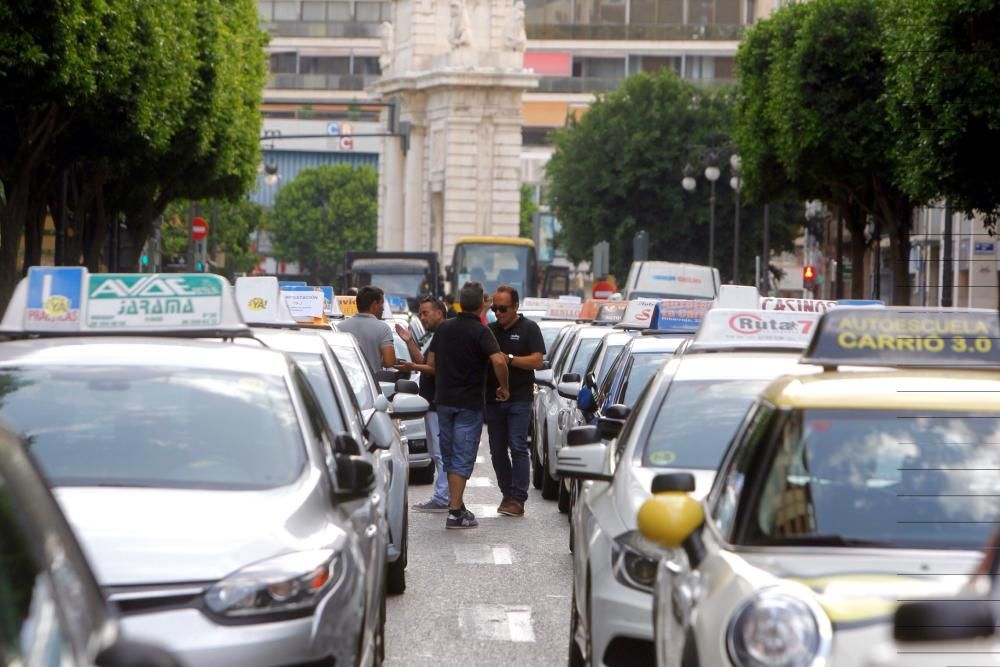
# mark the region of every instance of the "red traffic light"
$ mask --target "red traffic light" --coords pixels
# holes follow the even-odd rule
[[[814,267],[811,265],[806,265],[804,268],[803,275],[804,279],[809,280],[814,279],[816,275]]]

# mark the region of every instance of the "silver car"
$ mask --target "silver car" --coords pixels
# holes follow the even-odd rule
[[[346,375],[361,410],[371,437],[390,446],[382,451],[382,466],[389,471],[390,485],[387,501],[390,539],[389,544],[387,585],[389,593],[402,593],[405,589],[405,570],[407,562],[409,457],[407,443],[400,433],[399,427],[388,415],[391,405],[381,391],[353,335],[330,331],[318,331],[319,335],[329,344]]]
[[[0,344],[0,383],[4,396],[0,415],[26,439],[89,556],[105,594],[120,609],[126,634],[166,646],[188,666],[277,665],[325,660],[343,664],[378,664],[382,620],[365,609],[366,564],[362,540],[351,520],[361,505],[371,502],[375,474],[343,424],[328,424],[303,372],[281,352],[224,343],[154,337],[90,336],[13,341]]]

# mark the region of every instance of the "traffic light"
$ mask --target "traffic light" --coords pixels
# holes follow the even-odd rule
[[[805,265],[803,269],[803,288],[809,290],[814,289],[817,283],[817,275],[814,266],[810,265]]]

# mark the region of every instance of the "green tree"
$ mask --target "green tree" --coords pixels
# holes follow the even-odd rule
[[[731,96],[727,90],[707,91],[679,79],[673,72],[663,71],[655,75],[641,74],[630,77],[615,91],[600,97],[580,120],[570,119],[567,127],[555,133],[555,152],[547,166],[551,204],[563,227],[558,241],[574,262],[591,258],[593,244],[604,240],[611,242],[611,273],[624,276],[632,259],[632,237],[642,228],[650,235],[650,258],[706,263],[709,243],[709,188],[700,176],[698,191],[689,194],[680,186],[686,164],[705,166],[699,146],[723,146],[729,142]],[[727,254],[731,252],[732,206],[727,176],[717,183],[716,232],[716,264],[726,280],[731,279]],[[745,210],[742,219],[740,282],[752,282],[759,229],[760,210]],[[794,225],[802,218],[775,214],[771,245],[777,252],[788,246],[793,235],[781,226]]]
[[[322,166],[301,171],[296,178],[279,190],[267,220],[267,226],[272,235],[276,256],[285,261],[296,261],[316,284],[330,284],[337,274],[346,250],[374,250],[376,242],[377,208],[377,173],[373,168],[365,166],[357,168],[342,164]]]
[[[540,209],[534,200],[532,185],[523,182],[520,187],[519,232],[519,236],[523,238],[533,238],[533,221],[535,213]]]
[[[865,214],[872,216],[889,235],[895,278],[894,304],[908,304],[910,292],[908,266],[914,200],[899,185],[897,164],[891,157],[896,139],[886,104],[884,42],[877,0],[819,0],[788,5],[750,30],[736,57],[741,90],[736,110],[735,134],[749,168],[749,194],[756,198],[787,190],[803,198],[818,198],[847,212],[852,237],[855,272],[860,275]],[[861,281],[853,281],[855,296],[861,296]]]
[[[994,158],[1000,151],[1000,4],[992,0],[888,0],[884,5],[889,110],[897,139],[895,154],[901,164],[903,186],[919,201],[947,197],[951,206],[970,215],[981,211],[992,226],[1000,216],[1000,174]]]

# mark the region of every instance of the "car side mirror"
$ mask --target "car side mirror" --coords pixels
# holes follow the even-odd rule
[[[577,373],[564,373],[560,380],[561,383],[581,383],[581,376]]]
[[[544,369],[535,372],[535,383],[541,386],[552,388],[553,386],[553,372],[549,369]]]
[[[401,379],[396,381],[394,386],[395,390],[395,394],[408,394],[415,395],[419,393],[419,385],[414,381]]]
[[[542,365],[542,369],[540,370],[551,370],[552,366],[551,361],[548,359],[544,359]]]
[[[564,447],[557,452],[557,473],[563,478],[598,481],[613,481],[613,476],[606,471],[606,464],[608,453],[608,446],[601,443],[583,444],[571,447]]]
[[[375,397],[374,404],[375,411],[385,413],[389,411],[390,405],[389,400],[384,394],[380,394]]]
[[[120,639],[96,655],[94,663],[98,667],[180,667],[181,663],[175,657],[165,650],[156,646],[140,642]]]
[[[592,444],[596,444],[601,442],[601,436],[596,426],[589,425],[573,427],[567,432],[566,441],[568,446],[576,446]]]
[[[624,422],[631,413],[632,409],[631,407],[621,404],[613,404],[605,410],[604,416],[610,419],[618,420]]]
[[[388,412],[390,404],[383,396],[379,396],[385,401],[386,406],[386,410],[378,410],[372,414],[367,425],[369,445],[369,451],[374,451],[378,449],[389,450],[398,435],[398,431],[394,425],[394,423]]]
[[[392,400],[392,417],[405,420],[421,419],[425,416],[429,408],[429,403],[422,397],[413,394],[405,393],[397,393]]]
[[[668,492],[682,492],[691,493],[695,491],[695,479],[692,473],[685,473],[678,472],[674,473],[662,473],[655,476],[651,485],[651,492],[654,494]]]
[[[597,427],[602,438],[606,440],[612,440],[618,437],[624,425],[622,421],[611,419],[606,417],[602,417],[598,419]]]
[[[336,454],[351,455],[360,455],[362,451],[359,445],[352,435],[348,433],[340,433],[335,436],[334,441],[334,450]]]
[[[970,600],[930,600],[906,602],[899,605],[894,616],[893,634],[896,641],[915,642],[970,640],[975,638],[992,636],[996,623],[991,603],[983,600]]]
[[[335,460],[336,470],[336,494],[342,499],[352,499],[364,497],[370,493],[374,487],[375,481],[375,474],[373,464],[368,460],[360,456],[337,456]]]
[[[396,392],[395,389],[395,381],[392,382],[380,381],[379,384],[382,396],[390,400],[392,399]]]
[[[556,387],[558,394],[562,397],[569,400],[576,400],[579,394],[581,388],[581,384],[579,380],[579,374],[563,374],[563,379]],[[575,376],[576,380],[567,380],[567,378],[574,378]]]

